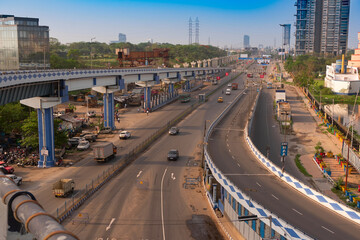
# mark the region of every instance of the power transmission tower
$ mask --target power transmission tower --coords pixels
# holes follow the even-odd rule
[[[192,43],[192,34],[193,30],[192,32],[193,23],[191,18],[190,16],[189,23],[189,30],[188,28],[189,34],[189,45],[193,44]]]
[[[195,43],[198,44],[199,44],[199,32],[200,30],[199,27],[200,29],[199,24],[199,20],[197,16],[195,23]]]

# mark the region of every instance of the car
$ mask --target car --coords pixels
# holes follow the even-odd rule
[[[86,132],[81,134],[80,133],[80,137],[85,139],[86,140],[90,142],[95,142],[97,137],[97,135],[92,133]]]
[[[87,116],[91,118],[92,117],[96,117],[96,115],[95,111],[89,111],[88,113],[87,111]]]
[[[171,149],[168,153],[167,159],[170,160],[178,160],[179,156],[179,153],[177,149]]]
[[[53,115],[55,117],[59,117],[63,115],[65,115],[65,111],[57,111],[59,112],[54,112]]]
[[[4,173],[5,174],[12,174],[14,172],[14,168],[11,166],[10,166],[3,161],[0,161],[0,168],[4,169],[2,170]]]
[[[231,95],[231,89],[226,89],[225,95],[226,94],[227,95]]]
[[[169,134],[172,135],[177,135],[179,132],[179,128],[175,127],[171,127],[169,131]]]
[[[85,140],[81,140],[83,141],[80,141],[77,147],[78,150],[87,150],[90,146],[90,145],[89,141]]]
[[[108,134],[112,133],[112,128],[110,127],[107,127],[103,128],[101,131],[100,129],[100,134]]]
[[[228,85],[228,87],[232,87],[232,83],[228,83],[227,87]]]
[[[85,140],[87,139],[80,137],[74,137],[69,139],[68,138],[68,143],[70,143],[72,147],[74,147],[78,146],[80,141]]]
[[[219,103],[223,103],[223,98],[221,97],[219,97],[217,101]]]
[[[127,139],[131,137],[131,133],[128,131],[122,131],[121,133],[120,131],[119,138],[122,139]]]
[[[6,174],[6,176],[12,179],[17,186],[20,186],[22,183],[22,177],[17,176],[13,174]]]

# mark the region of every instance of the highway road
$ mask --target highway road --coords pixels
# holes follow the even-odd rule
[[[204,135],[204,124],[209,125],[225,107],[242,90],[233,91],[231,96],[226,96],[219,91],[212,96],[209,101],[202,105],[179,124],[180,134],[176,136],[167,135],[162,137],[124,171],[113,179],[92,197],[90,201],[80,208],[78,212],[90,213],[90,223],[86,225],[81,224],[71,225],[71,219],[65,222],[67,228],[75,233],[82,239],[94,238],[101,239],[190,239],[201,232],[201,237],[195,239],[219,239],[214,227],[207,227],[207,225],[194,208],[195,202],[206,208],[210,207],[204,198],[190,193],[183,185],[189,169],[198,166],[194,160],[199,145]],[[180,153],[180,160],[170,162],[166,159],[167,153],[172,148],[178,149]],[[218,96],[224,96],[224,103],[217,103]],[[235,81],[242,87],[244,76]]]
[[[177,101],[169,105],[165,106],[160,110],[153,112],[147,117],[146,114],[138,113],[139,117],[143,118],[135,124],[131,124],[126,130],[131,131],[132,137],[127,140],[119,140],[117,132],[99,140],[91,144],[96,144],[102,141],[110,141],[115,143],[118,147],[118,153],[115,160],[105,163],[98,163],[93,160],[91,149],[88,152],[82,160],[70,167],[59,167],[56,172],[50,174],[46,173],[48,169],[44,169],[43,172],[36,171],[29,171],[28,174],[42,174],[43,176],[37,181],[28,182],[26,175],[23,176],[24,182],[21,188],[31,192],[35,195],[37,199],[46,211],[56,216],[56,209],[64,205],[65,200],[69,201],[69,198],[55,198],[52,193],[52,184],[61,178],[71,178],[75,180],[75,194],[78,193],[77,189],[84,189],[86,184],[91,183],[92,179],[95,179],[110,167],[116,162],[121,161],[123,156],[127,154],[130,150],[134,148],[169,121],[187,108],[193,103],[198,100],[194,99],[189,103],[181,103]],[[206,88],[196,92],[196,94],[203,93],[219,86],[210,86]]]
[[[249,111],[248,98],[255,95],[248,93],[245,98],[241,98],[239,102],[216,127],[209,141],[209,152],[215,164],[230,180],[255,201],[262,205],[270,211],[275,213],[284,220],[291,224],[315,239],[358,239],[360,235],[360,226],[325,208],[319,204],[309,199],[284,183],[263,167],[253,155],[249,149],[244,139],[243,131],[246,123],[246,117]],[[256,142],[261,142],[260,138],[269,138],[271,141],[271,130],[262,128],[265,132],[259,132],[253,136]],[[267,119],[266,114],[270,114],[263,110],[257,117]],[[253,128],[258,128],[261,121],[253,122]],[[260,100],[259,104],[264,104]]]

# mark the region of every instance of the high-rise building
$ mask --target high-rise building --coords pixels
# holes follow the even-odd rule
[[[49,26],[39,26],[39,18],[34,18],[16,17],[13,15],[0,15],[0,70],[42,69],[46,68],[50,68],[49,55]]]
[[[126,42],[127,41],[126,38],[126,34],[120,33],[119,32],[118,38],[118,42],[122,43],[120,42]]]
[[[349,18],[350,6],[350,0],[298,0],[295,4],[297,8],[296,19],[296,41],[295,46],[296,50],[296,54],[316,53],[331,54],[338,55],[346,52],[348,39]]]
[[[243,41],[244,48],[250,48],[250,37],[248,35],[244,35],[244,43]]]

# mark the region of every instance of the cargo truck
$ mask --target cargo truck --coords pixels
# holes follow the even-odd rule
[[[55,196],[56,197],[65,197],[72,193],[73,193],[75,185],[75,184],[73,179],[60,179],[60,180],[54,183],[53,186],[53,193]]]
[[[231,88],[232,86],[232,90],[237,90],[238,88],[238,83],[232,83]]]
[[[104,144],[93,146],[93,150],[94,160],[96,160],[98,162],[105,162],[110,159],[114,157],[116,154],[117,150],[116,145],[115,147],[113,143],[104,143]]]
[[[286,102],[286,94],[285,90],[276,90],[275,99],[276,103],[281,102]]]

